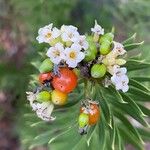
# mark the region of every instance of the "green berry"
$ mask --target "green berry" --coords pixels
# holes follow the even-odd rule
[[[79,122],[79,127],[82,128],[84,128],[87,124],[88,126],[89,121],[89,117],[88,114],[82,113],[79,115],[78,124]]]
[[[106,41],[108,40],[104,35],[100,37],[99,43],[101,44]]]
[[[41,91],[43,92],[39,92],[36,96],[36,100],[39,102],[43,102],[50,101],[51,100],[51,96],[50,92],[46,91]]]
[[[89,43],[89,47],[85,52],[85,59],[83,59],[87,62],[91,61],[95,59],[97,54],[97,48],[95,43],[92,38],[92,37],[89,36],[87,39],[88,43]]]
[[[50,72],[53,68],[53,64],[49,58],[48,58],[44,60],[39,68],[40,73],[45,73]]]
[[[94,60],[96,58],[96,54],[92,51],[90,50],[86,50],[85,52],[85,56],[84,61],[88,62]]]
[[[102,36],[101,37],[99,43],[100,41],[100,45],[101,44],[106,41],[109,40],[107,41],[112,42],[114,38],[114,34],[110,32],[111,33],[107,33]]]
[[[108,41],[112,42],[114,38],[114,34],[110,32],[111,33],[107,33],[104,35],[105,39],[106,37]]]
[[[105,55],[106,55],[110,52],[110,48],[111,44],[108,40],[104,42],[100,45],[100,54]]]
[[[106,73],[106,66],[103,64],[99,65],[101,64],[96,64],[92,66],[91,71],[91,76],[94,78],[99,78],[103,77]]]

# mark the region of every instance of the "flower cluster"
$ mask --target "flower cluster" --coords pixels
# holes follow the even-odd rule
[[[114,41],[114,33],[112,32],[104,33],[104,29],[95,21],[95,24],[93,28],[91,28],[92,34],[90,35],[80,35],[77,28],[71,25],[62,25],[60,29],[53,27],[53,24],[51,24],[39,29],[37,39],[39,43],[48,43],[50,47],[46,53],[45,58],[39,67],[39,81],[37,89],[39,89],[34,92],[27,92],[27,97],[33,110],[36,112],[37,116],[46,121],[51,121],[56,118],[51,116],[54,108],[55,110],[55,105],[61,106],[66,104],[68,99],[68,95],[75,89],[78,83],[78,78],[83,78],[90,81],[96,82],[100,82],[104,83],[104,86],[109,88],[109,84],[115,86],[116,90],[120,90],[123,92],[127,92],[129,88],[128,84],[129,80],[127,75],[127,69],[123,66],[126,62],[124,58],[126,51],[122,44]],[[87,120],[91,118],[84,112],[86,114],[82,114],[81,118],[86,116],[88,125],[92,123]],[[98,110],[98,104],[91,107],[96,107]]]
[[[52,28],[53,24],[51,24],[39,29],[37,40],[40,42],[38,43],[46,42],[44,43],[49,43],[51,47],[48,49],[47,54],[47,55],[54,64],[58,64],[61,62],[65,62],[69,67],[74,68],[76,67],[78,63],[82,61],[84,59],[85,55],[83,51],[87,49],[88,47],[88,43],[86,40],[86,36],[82,35],[80,35],[76,27],[75,27],[71,25],[62,25],[60,29],[55,28],[57,27]]]
[[[113,41],[113,44],[114,46],[111,52],[104,57],[102,61],[107,67],[108,72],[112,75],[111,80],[111,81],[115,86],[117,91],[118,90],[122,90],[123,92],[127,92],[129,88],[128,84],[129,80],[126,74],[127,73],[127,69],[124,67],[121,68],[120,66],[125,64],[126,62],[125,60],[121,58],[116,58],[119,57],[120,57],[126,53],[126,51],[121,43]]]

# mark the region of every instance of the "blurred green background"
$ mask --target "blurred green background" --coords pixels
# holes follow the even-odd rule
[[[145,61],[150,62],[150,43],[149,45],[150,37],[149,35],[150,31],[150,0],[0,0],[0,149],[16,150],[23,146],[20,144],[21,139],[24,135],[20,131],[25,129],[22,128],[24,123],[19,120],[26,111],[23,106],[26,102],[26,97],[25,92],[28,86],[29,75],[38,71],[29,63],[38,58],[37,51],[43,51],[44,45],[39,45],[35,39],[39,28],[50,23],[54,23],[54,26],[59,27],[63,24],[71,24],[79,28],[80,33],[89,32],[90,34],[90,28],[94,26],[94,20],[96,19],[100,25],[106,29],[106,31],[110,31],[113,25],[115,27],[116,39],[121,42],[129,36],[136,32],[138,41],[145,41],[144,45],[138,50],[136,52],[142,50],[142,54],[141,56]]]

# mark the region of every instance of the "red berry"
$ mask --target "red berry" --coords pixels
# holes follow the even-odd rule
[[[53,87],[58,90],[65,93],[69,93],[74,90],[77,85],[77,77],[75,73],[73,72],[75,71],[73,71],[68,68],[61,68],[60,71],[60,76],[54,76],[52,82]]]
[[[43,84],[50,81],[52,78],[52,73],[50,72],[46,73],[41,73],[39,76],[39,80],[41,84]]]
[[[91,103],[90,106],[90,108],[86,110],[85,111],[84,107],[81,107],[80,109],[80,113],[85,113],[83,112],[88,113],[89,117],[89,125],[94,125],[98,122],[100,115],[100,111],[98,105],[96,104]]]

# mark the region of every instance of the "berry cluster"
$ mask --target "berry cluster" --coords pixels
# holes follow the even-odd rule
[[[124,67],[119,67],[127,62],[123,58],[126,53],[122,44],[114,41],[114,35],[113,31],[104,34],[104,30],[95,20],[95,26],[91,28],[92,34],[90,35],[80,35],[76,27],[69,25],[62,25],[60,29],[53,27],[53,24],[51,24],[39,29],[37,40],[41,43],[48,43],[50,47],[46,54],[47,58],[45,58],[39,67],[39,85],[35,90],[31,92],[27,92],[27,98],[30,102],[30,104],[38,116],[39,117],[46,121],[51,121],[56,118],[51,115],[56,105],[63,105],[67,103],[67,98],[69,93],[75,89],[77,85],[78,79],[82,79],[87,80],[93,82],[103,83],[104,86],[107,87],[112,84],[117,90],[121,90],[124,92],[128,92],[128,84],[129,80],[126,74],[128,70]],[[81,134],[85,134],[87,130],[87,127],[96,124],[99,118],[100,114],[99,106],[97,102],[92,100],[87,100],[81,103],[81,108],[79,118],[79,131]],[[84,98],[87,99],[87,97]]]
[[[61,105],[59,106],[66,104],[67,100],[68,94],[73,91],[73,90],[77,85],[77,77],[75,73],[67,67],[61,67],[63,68],[59,68],[59,74],[55,75],[54,72],[50,72],[40,73],[39,78],[40,87],[39,85],[34,92],[27,92],[28,96],[27,97],[30,102],[31,106],[32,106],[33,110],[35,110],[38,116],[39,117],[46,121],[54,120],[55,118],[51,116],[52,110],[53,112],[54,105]],[[44,69],[48,71],[52,70],[49,67],[49,59],[47,59],[43,61],[39,69],[43,71]]]
[[[82,134],[86,134],[87,132],[88,126],[94,125],[98,122],[100,115],[100,111],[98,103],[99,102],[88,100],[84,101],[81,104],[79,119],[78,118],[79,126],[79,132],[82,136]]]

